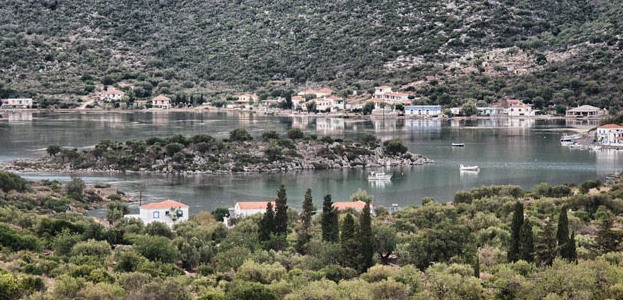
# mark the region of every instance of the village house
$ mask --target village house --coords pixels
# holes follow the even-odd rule
[[[113,101],[120,100],[125,94],[124,92],[116,89],[112,87],[109,87],[106,91],[102,92],[100,96],[100,100],[108,102]]]
[[[499,114],[499,109],[495,107],[477,107],[478,113],[478,115],[485,116],[494,116]]]
[[[313,95],[317,98],[324,97],[331,95],[334,91],[332,89],[328,88],[320,88],[322,89],[314,90],[315,89],[305,90],[298,93],[299,96]]]
[[[442,115],[442,109],[440,105],[410,105],[404,107],[405,111],[405,116],[411,116],[418,117],[416,116],[425,117],[434,117]]]
[[[623,126],[615,124],[608,124],[597,127],[597,139],[600,144],[605,146],[614,147],[623,147]]]
[[[306,106],[304,105],[305,101],[306,101],[304,97],[296,95],[291,97],[292,104],[292,108],[295,110],[299,110],[299,109],[304,111],[307,110]]]
[[[338,211],[344,211],[342,210],[352,209],[359,212],[362,211],[366,203],[363,201],[358,201],[338,202],[334,202],[333,205]],[[373,211],[373,206],[374,205],[370,204],[370,210]]]
[[[254,202],[237,202],[234,207],[233,217],[245,217],[253,215],[258,213],[262,213],[266,212],[268,201],[258,201]],[[275,206],[275,202],[271,201],[274,209]]]
[[[171,99],[163,95],[161,95],[154,97],[152,100],[152,108],[168,109],[171,108]]]
[[[391,93],[392,92],[392,88],[389,86],[384,85],[382,86],[375,87],[375,90],[374,95],[378,97],[387,93]]]
[[[145,225],[155,222],[160,222],[164,223],[170,227],[177,223],[188,220],[189,216],[189,206],[185,204],[172,200],[167,200],[159,202],[146,204],[139,207],[139,214],[130,214],[123,216],[126,218],[134,218],[142,220]]]
[[[334,112],[340,110],[344,110],[344,100],[342,97],[334,96],[328,96],[330,97],[325,97],[316,99],[314,100],[316,104],[316,110],[322,112],[327,111]]]
[[[607,114],[607,111],[603,109],[589,105],[583,105],[578,107],[570,109],[567,110],[565,116],[568,118],[598,118],[602,116]]]
[[[240,94],[237,98],[241,101],[245,101],[245,103],[255,103],[258,101],[259,97],[255,94],[250,93],[246,93],[241,95]]]
[[[530,104],[525,104],[523,101],[514,99],[506,99],[498,102],[497,108],[504,114],[508,115],[509,117],[526,116],[534,116],[535,112]]]
[[[6,109],[19,109],[32,108],[33,104],[33,99],[31,98],[10,98],[8,99],[3,99],[0,101],[1,105],[1,108]]]

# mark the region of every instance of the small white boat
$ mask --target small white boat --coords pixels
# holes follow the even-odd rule
[[[582,137],[581,135],[577,134],[575,135],[563,135],[560,140],[561,144],[561,145],[566,146],[574,145],[576,142],[576,141],[581,139]]]
[[[480,168],[477,166],[466,166],[462,164],[460,164],[460,171],[470,171],[475,172],[480,171]]]
[[[463,143],[452,143],[451,146],[454,147],[465,147],[465,144]]]
[[[392,176],[392,174],[386,174],[383,172],[373,172],[375,171],[368,173],[368,180],[390,180]]]

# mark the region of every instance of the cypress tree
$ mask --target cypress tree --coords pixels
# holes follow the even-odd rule
[[[359,242],[359,266],[358,270],[362,273],[367,271],[373,264],[374,249],[373,244],[373,237],[372,233],[371,220],[370,203],[367,201],[361,213],[360,217],[359,234],[358,238]]]
[[[520,243],[519,242],[520,233],[524,220],[523,205],[520,201],[516,202],[512,221],[511,228],[511,236],[510,245],[507,257],[509,262],[516,262],[519,258],[519,247]]]
[[[343,221],[341,234],[340,238],[341,256],[342,256],[341,260],[343,265],[347,267],[353,268],[357,268],[357,258],[358,254],[356,233],[355,226],[355,220],[351,214],[347,214]]]
[[[474,266],[474,275],[476,278],[480,278],[480,263],[479,254],[477,250],[476,253],[476,254]]]
[[[323,206],[323,213],[321,219],[322,239],[325,241],[334,242],[338,242],[339,237],[339,233],[338,214],[337,209],[333,207],[333,203],[330,194],[328,194],[324,197]]]
[[[287,235],[288,231],[288,221],[287,208],[288,210],[286,192],[284,185],[281,185],[277,193],[277,198],[275,201],[275,217],[274,222],[275,234],[279,235],[280,234]]]
[[[565,259],[571,262],[576,262],[577,260],[576,246],[575,239],[575,234],[576,233],[572,232],[568,242],[565,245],[563,249],[561,249],[561,256]]]
[[[532,225],[527,217],[524,221],[520,231],[519,244],[519,258],[528,262],[534,262],[534,238],[533,234]]]
[[[596,241],[598,245],[598,248],[601,254],[604,254],[609,252],[616,251],[619,242],[618,237],[612,230],[613,224],[614,223],[612,217],[607,217],[600,223]]]
[[[307,244],[311,238],[310,230],[313,211],[312,193],[311,189],[308,188],[305,194],[303,205],[303,211],[301,215],[301,228],[298,235],[296,249],[301,254],[305,254],[305,249]]]
[[[268,202],[266,210],[259,224],[259,241],[266,241],[270,240],[271,235],[274,231],[274,213],[272,203]]]
[[[545,221],[545,225],[539,239],[539,242],[536,247],[536,254],[537,262],[541,265],[551,266],[555,258],[558,251],[557,246],[557,242],[555,234],[554,229],[553,221],[549,218]]]
[[[558,249],[561,251],[561,256],[564,258],[568,258],[563,255],[563,250],[566,246],[569,240],[569,229],[567,211],[566,207],[563,206],[560,213],[557,226],[556,238],[557,238]]]

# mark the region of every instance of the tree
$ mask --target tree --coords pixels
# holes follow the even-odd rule
[[[279,139],[279,135],[276,131],[272,130],[271,131],[267,131],[263,133],[262,134],[262,140],[267,141],[274,139]]]
[[[374,264],[373,260],[374,252],[372,230],[371,220],[370,203],[367,201],[360,215],[359,230],[358,234],[359,246],[359,259],[358,270],[362,273],[364,272]]]
[[[541,265],[551,266],[555,258],[558,251],[556,236],[555,235],[553,221],[549,218],[547,218],[543,229],[540,235],[539,241],[536,247],[536,258],[537,262]]]
[[[385,151],[390,155],[398,155],[407,152],[408,148],[404,145],[400,139],[390,139],[392,140],[385,141],[383,144],[385,148]]]
[[[509,262],[516,262],[519,258],[519,239],[521,228],[524,222],[523,205],[521,202],[516,202],[512,221],[511,226],[511,237],[510,244],[507,257]]]
[[[304,133],[301,129],[297,128],[292,128],[294,129],[290,129],[287,133],[287,137],[290,139],[294,140],[299,139],[303,139],[304,137]]]
[[[565,247],[569,240],[569,234],[567,210],[564,205],[561,209],[559,216],[557,227],[556,235],[558,247],[561,252],[561,256],[566,259],[563,255]]]
[[[49,145],[46,150],[50,157],[56,156],[57,154],[61,152],[61,148],[62,149],[60,145]]]
[[[106,218],[108,222],[112,225],[116,222],[123,218],[124,215],[129,213],[129,208],[127,204],[122,202],[116,201],[114,201],[108,205],[107,210]]]
[[[303,204],[301,216],[301,227],[297,239],[297,243],[296,247],[297,251],[301,254],[305,254],[306,246],[312,236],[310,231],[313,212],[312,191],[308,188],[305,194]]]
[[[218,221],[222,222],[224,219],[224,217],[229,217],[229,209],[226,207],[218,207],[211,212],[215,219]]]
[[[373,243],[375,252],[379,255],[380,260],[381,264],[385,265],[389,264],[389,257],[395,249],[397,242],[397,235],[396,230],[392,227],[388,225],[381,225],[373,228]]]
[[[561,250],[561,257],[569,261],[570,262],[576,262],[577,260],[576,244],[575,239],[575,234],[573,231],[568,241],[563,247]]]
[[[67,195],[73,199],[78,201],[82,201],[83,197],[83,192],[86,186],[83,180],[77,177],[75,177],[66,185]]]
[[[370,133],[366,133],[362,138],[362,144],[366,145],[372,148],[374,148],[378,147],[380,140],[374,134]]]
[[[478,112],[478,110],[476,104],[473,100],[470,100],[463,104],[463,105],[461,109],[462,114],[466,116],[476,115]]]
[[[534,237],[533,233],[532,224],[527,217],[524,221],[520,231],[519,242],[519,259],[526,260],[524,261],[530,262],[534,261]]]
[[[371,101],[369,101],[365,103],[363,107],[362,112],[365,115],[370,115],[374,109],[375,107],[375,103]]]
[[[263,216],[261,220],[260,219],[258,234],[259,232],[259,240],[263,242],[270,240],[271,235],[275,230],[275,218],[272,203],[268,201],[266,211]]]
[[[275,234],[287,235],[288,231],[288,221],[287,208],[288,210],[286,192],[284,185],[281,185],[277,193],[277,198],[275,201],[275,209],[274,226],[274,230]]]
[[[157,262],[169,263],[173,263],[177,261],[179,256],[179,252],[177,248],[173,245],[172,241],[165,237],[159,236],[137,236],[134,242],[134,249],[149,260]]]
[[[270,289],[264,285],[254,282],[240,281],[227,291],[225,295],[225,300],[276,300],[278,299]]]
[[[359,188],[355,193],[351,194],[350,199],[350,201],[355,202],[357,201],[370,202],[374,199],[374,196],[369,194],[368,193],[366,190]]]
[[[230,138],[230,141],[249,141],[253,139],[251,135],[244,129],[240,128],[232,130],[229,134]]]
[[[354,217],[350,214],[347,214],[344,219],[340,238],[341,256],[341,261],[344,266],[352,268],[357,268],[358,247],[357,242]]]
[[[322,240],[332,242],[337,242],[339,238],[338,218],[338,214],[337,209],[333,207],[333,203],[330,194],[328,194],[324,197],[323,206],[323,211],[321,219]]]
[[[616,251],[617,248],[620,241],[620,237],[616,233],[612,231],[612,228],[614,223],[613,218],[610,216],[603,219],[601,223],[599,224],[599,228],[596,239],[598,250],[602,255],[609,252]]]
[[[14,190],[18,192],[22,192],[26,191],[27,187],[27,181],[20,176],[16,174],[10,172],[4,171],[0,171],[0,188],[3,192],[7,193],[12,190]]]

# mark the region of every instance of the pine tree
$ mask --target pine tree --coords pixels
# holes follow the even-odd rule
[[[516,202],[512,221],[511,228],[511,235],[510,246],[508,252],[508,261],[513,262],[517,261],[519,258],[519,245],[520,245],[519,241],[520,233],[522,226],[524,222],[523,205],[520,201]]]
[[[555,258],[558,251],[557,246],[557,242],[555,234],[554,229],[553,221],[549,218],[545,221],[545,225],[539,239],[539,241],[536,247],[536,256],[537,262],[541,265],[551,266]]]
[[[561,255],[562,257],[570,262],[576,262],[577,260],[576,245],[575,238],[575,234],[576,233],[572,232],[568,242],[565,245],[561,251]]]
[[[362,273],[365,272],[374,264],[373,259],[374,254],[373,239],[372,229],[371,224],[371,220],[370,203],[367,201],[360,215],[359,234],[358,233],[359,246],[359,266],[358,270]]]
[[[533,234],[532,225],[527,217],[524,221],[520,231],[519,242],[519,258],[528,262],[534,262],[534,238]]]
[[[560,213],[558,221],[556,236],[557,240],[558,248],[561,252],[561,257],[566,258],[563,254],[563,250],[566,246],[569,240],[569,229],[567,211],[566,207],[563,206]]]
[[[286,192],[284,185],[281,185],[277,193],[277,198],[275,201],[275,217],[274,221],[275,225],[275,234],[280,235],[278,234],[287,235],[288,231],[288,221],[287,208],[288,210]]]
[[[325,241],[334,242],[338,242],[339,237],[339,233],[338,214],[337,209],[333,207],[333,203],[330,194],[328,194],[324,197],[323,206],[323,213],[321,219],[322,239]]]
[[[297,238],[297,242],[296,246],[297,252],[304,255],[307,244],[311,238],[311,234],[310,231],[313,212],[312,192],[311,189],[307,189],[304,199],[303,204],[303,211],[301,215],[301,227]]]
[[[259,224],[259,241],[267,241],[271,239],[271,235],[274,231],[274,213],[272,203],[268,202],[266,210]]]
[[[353,268],[357,268],[358,257],[358,248],[356,235],[355,222],[354,218],[351,214],[347,214],[343,221],[341,235],[340,237],[341,257],[342,264],[347,267]]]

